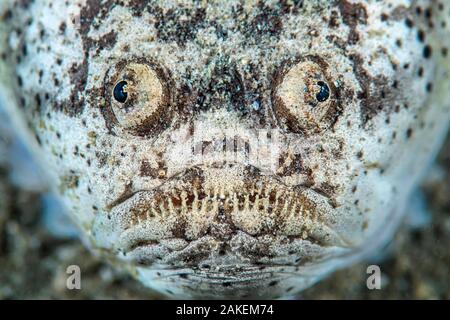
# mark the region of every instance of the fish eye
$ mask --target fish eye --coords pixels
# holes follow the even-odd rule
[[[316,97],[317,101],[321,102],[325,102],[330,97],[330,93],[328,85],[324,82],[322,81],[318,81],[317,84],[317,86],[319,86],[320,90],[316,95]]]
[[[126,62],[112,68],[106,78],[106,95],[108,96],[109,106],[102,110],[109,127],[118,127],[139,135],[146,135],[162,125],[169,116],[170,111],[168,86],[164,72],[156,65],[152,63],[142,62]]]
[[[114,98],[117,102],[121,103],[125,103],[127,99],[128,95],[126,91],[127,83],[127,82],[122,80],[115,85],[113,92]]]
[[[284,69],[277,75],[275,85],[272,92],[272,100],[275,114],[281,125],[293,132],[298,133],[311,134],[320,132],[330,126],[333,121],[332,118],[336,113],[336,105],[337,101],[334,97],[336,90],[327,71],[328,65],[320,60],[307,57]]]

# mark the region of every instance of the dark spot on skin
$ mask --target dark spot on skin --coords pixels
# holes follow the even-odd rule
[[[338,6],[344,23],[349,26],[350,29],[348,37],[348,44],[356,44],[359,40],[359,35],[356,29],[358,24],[366,24],[368,16],[366,9],[364,5],[360,3],[354,4],[346,0],[338,0]]]
[[[426,19],[431,19],[432,17],[432,8],[427,8],[424,13]]]
[[[329,19],[329,27],[334,29],[338,28],[340,24],[339,21],[339,15],[337,11],[333,10],[332,9]]]
[[[398,89],[398,81],[396,80],[395,79],[392,85],[392,86],[394,89]]]
[[[336,206],[335,202],[334,197],[336,193],[338,188],[335,186],[325,182],[322,182],[318,187],[312,188],[314,191],[324,196],[329,200],[331,205],[334,207]]]
[[[360,84],[361,89],[357,94],[358,98],[361,102],[361,112],[363,124],[365,124],[381,111],[387,111],[391,109],[393,104],[392,101],[396,101],[402,98],[398,96],[397,90],[388,85],[389,81],[385,76],[381,75],[374,77],[370,75],[364,67],[364,62],[362,56],[355,54],[349,56],[353,64],[353,67],[356,77]]]
[[[42,142],[41,139],[38,134],[36,134],[34,135],[37,142],[40,146],[42,146]]]
[[[405,21],[405,23],[408,28],[412,28],[414,26],[414,22],[409,18],[408,17]]]
[[[92,40],[92,45],[102,49],[109,48],[113,47],[115,44],[117,40],[117,34],[115,31],[111,31],[108,33],[103,35],[97,40],[96,41]]]
[[[27,56],[28,52],[28,50],[26,44],[23,44],[22,49],[22,55],[23,57]]]
[[[9,10],[6,10],[4,14],[0,17],[1,20],[6,21],[11,20],[13,16],[13,14],[12,10],[8,9]]]
[[[408,128],[406,132],[406,136],[408,140],[409,139],[412,137],[413,131],[411,128]]]
[[[84,60],[79,64],[72,66],[69,72],[70,79],[74,87],[68,100],[58,105],[59,109],[63,110],[67,115],[72,116],[78,115],[83,111],[85,91],[88,73],[88,58],[90,50],[95,46],[105,48],[112,46],[115,43],[116,35],[113,30],[96,41],[88,37],[88,33],[90,29],[96,22],[97,17],[101,20],[107,13],[114,1],[110,0],[103,3],[93,0],[88,0],[81,10],[80,17],[80,26],[79,30],[83,40],[83,46]]]
[[[39,111],[41,107],[41,98],[39,94],[37,94],[36,93],[35,98],[37,109]]]
[[[424,68],[423,67],[419,67],[418,71],[418,75],[419,77],[423,77],[424,73]]]
[[[176,9],[170,9],[164,13],[155,9],[156,17],[155,27],[157,30],[157,38],[163,41],[176,41],[180,46],[184,46],[187,41],[194,39],[198,31],[206,26],[206,8],[200,8],[190,9],[181,7]],[[179,16],[184,16],[188,18],[180,20]]]
[[[84,105],[84,101],[83,94],[85,89],[88,69],[88,65],[86,59],[79,65],[74,65],[70,68],[69,73],[70,78],[73,85],[74,83],[74,88],[71,93],[69,100],[59,106],[67,115],[74,116],[79,115],[83,110]]]
[[[271,8],[264,5],[260,1],[259,6],[260,13],[252,20],[251,25],[256,33],[262,35],[267,35],[265,34],[273,35],[277,36],[281,31],[283,25],[282,21],[278,12],[275,8]]]
[[[432,53],[432,49],[430,45],[426,45],[424,48],[423,53],[423,57],[427,59],[429,59],[431,57]]]
[[[59,33],[61,34],[65,34],[67,28],[67,24],[64,22],[60,24],[59,29]]]
[[[97,151],[95,154],[95,156],[97,159],[99,167],[103,167],[105,166],[107,162],[108,156],[107,154],[103,152]]]
[[[306,172],[305,171],[305,167],[304,169],[300,154],[297,154],[293,155],[290,164],[286,166],[285,164],[287,156],[286,154],[281,154],[283,155],[280,155],[279,163],[279,167],[280,169],[277,174],[280,176],[290,176],[294,174],[298,174]]]
[[[419,41],[423,43],[425,40],[425,32],[423,30],[419,30],[417,36],[419,40]]]

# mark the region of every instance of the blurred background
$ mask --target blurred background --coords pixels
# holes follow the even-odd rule
[[[115,270],[89,253],[77,239],[58,239],[51,235],[43,224],[41,216],[45,203],[41,194],[37,191],[23,190],[11,183],[11,176],[3,146],[11,142],[4,134],[0,134],[0,299],[157,299],[161,297],[153,293],[126,275]],[[450,254],[450,136],[440,154],[430,179],[423,186],[423,190],[431,217],[430,221],[418,228],[411,228],[411,222],[406,221],[397,233],[395,238],[382,255],[333,274],[318,284],[299,295],[298,299],[450,299],[450,274],[449,270]],[[380,264],[382,275],[382,290],[369,290],[366,286],[366,267],[371,264]],[[81,282],[81,290],[67,290],[66,285],[66,267],[73,264],[79,265],[82,271]]]

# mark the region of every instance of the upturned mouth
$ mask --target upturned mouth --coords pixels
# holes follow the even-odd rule
[[[114,206],[111,213],[120,226],[119,248],[125,254],[153,247],[163,247],[170,251],[182,251],[191,244],[205,238],[214,239],[214,243],[218,244],[226,242],[239,232],[254,239],[262,237],[283,237],[287,239],[298,239],[323,247],[335,246],[346,247],[346,241],[330,227],[329,213],[332,209],[326,198],[303,186],[289,187],[274,177],[263,174],[254,167],[239,165],[229,165],[204,168],[200,167],[192,168],[172,178],[158,188],[150,191],[142,190],[134,193]],[[178,248],[172,248],[174,239],[179,239]],[[170,241],[172,245],[163,245]]]

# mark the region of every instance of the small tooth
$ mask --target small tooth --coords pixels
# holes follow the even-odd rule
[[[302,212],[304,212],[304,215],[306,219],[310,220],[311,218],[311,216],[310,218],[311,214],[309,210],[307,209],[306,209]]]
[[[253,206],[253,210],[259,211],[259,194],[257,194],[255,198],[255,200]]]
[[[180,200],[180,198],[178,194],[176,189],[172,189],[171,194],[172,192],[173,197],[178,200]]]
[[[220,199],[225,199],[226,197],[224,188],[222,187],[220,191],[220,197],[219,195]]]
[[[212,199],[216,200],[217,199],[219,198],[219,189],[218,187],[214,187],[212,195]]]
[[[136,222],[136,217],[134,214],[131,219],[130,218],[129,223],[130,227],[131,227],[135,226]]]
[[[180,196],[182,204],[183,209],[186,210],[187,208],[187,193],[184,191],[182,191]]]
[[[164,208],[164,204],[162,201],[159,205],[159,210],[161,210],[161,213],[163,217],[164,217],[168,216],[166,214],[166,209]]]
[[[158,213],[155,207],[155,203],[152,203],[151,206],[151,210],[154,216],[157,217],[158,215]]]
[[[292,207],[291,208],[290,217],[293,218],[295,217],[296,213],[297,202],[295,200],[294,203]]]
[[[217,213],[218,211],[219,202],[218,201],[214,201],[213,203],[213,207],[211,211],[211,213]]]
[[[167,201],[168,203],[169,212],[174,213],[175,213],[175,209],[172,198],[170,196]]]
[[[275,198],[274,211],[278,209],[277,208],[279,203],[279,192],[277,189],[275,192]]]
[[[285,199],[283,208],[281,212],[281,216],[282,215],[284,216],[288,211],[289,203],[289,199]]]
[[[201,203],[201,207],[200,211],[201,213],[205,213],[207,210],[207,205],[209,201],[210,200],[206,198],[202,200]]]
[[[270,203],[269,198],[265,197],[267,198],[264,198],[263,202],[264,208],[264,213],[267,214],[268,212],[269,207]]]
[[[237,193],[233,193],[233,212],[236,213],[237,213],[239,209],[238,202],[238,197]]]
[[[248,211],[249,209],[250,202],[249,199],[249,195],[247,195],[249,194],[245,195],[244,206],[245,210]]]
[[[194,196],[194,200],[192,206],[192,211],[195,213],[199,212],[198,211],[199,200],[198,193],[197,189],[195,188],[193,191]]]
[[[258,194],[263,196],[264,194],[264,188],[265,190],[264,185],[261,185],[258,191]]]
[[[319,219],[318,212],[317,210],[313,210],[314,214],[313,222],[314,221],[316,223],[318,223]]]
[[[301,237],[303,238],[301,239],[305,239],[304,240],[308,238],[308,235],[306,231],[303,231]]]
[[[280,197],[281,198],[278,198],[276,202],[277,204],[276,210],[279,212],[281,212],[283,209],[285,203],[285,199],[284,199]]]
[[[137,224],[140,225],[141,224],[141,220],[140,219],[139,214],[136,216],[137,220]]]
[[[272,187],[269,183],[269,185],[266,185],[265,192],[264,196],[266,197],[270,197],[270,192],[272,191]]]

